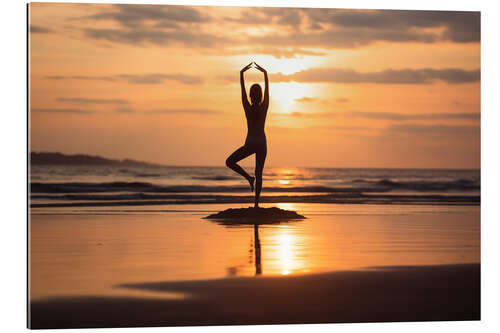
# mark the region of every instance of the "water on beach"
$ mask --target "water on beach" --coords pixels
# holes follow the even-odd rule
[[[248,205],[209,204],[195,205],[88,207],[54,207],[32,208],[30,216],[30,296],[32,300],[61,296],[96,295],[116,296],[121,295],[179,298],[190,296],[181,294],[141,292],[119,287],[128,283],[217,279],[244,276],[290,276],[340,270],[353,270],[384,266],[433,265],[480,262],[480,221],[479,206],[388,205],[281,203],[275,205],[281,208],[296,210],[308,219],[272,225],[229,225],[204,219],[205,215],[231,207],[244,207]]]

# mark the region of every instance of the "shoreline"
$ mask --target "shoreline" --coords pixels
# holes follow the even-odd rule
[[[310,203],[333,204],[369,204],[392,205],[447,205],[470,206],[480,206],[481,200],[481,196],[433,195],[375,195],[343,196],[319,195],[314,195],[310,196],[262,196],[259,202],[264,204],[285,203]],[[146,195],[142,194],[143,199],[135,200],[128,198],[123,200],[115,201],[118,198],[102,198],[94,199],[102,201],[83,201],[93,199],[84,198],[80,199],[81,201],[48,203],[31,203],[29,208],[84,207],[129,206],[162,205],[210,204],[253,204],[254,200],[254,196],[209,196],[202,198],[183,196],[171,195],[165,196],[165,200],[150,198]],[[64,198],[53,197],[50,199],[69,200],[80,200],[73,197]],[[34,197],[31,201],[38,198]]]
[[[166,299],[130,297],[71,296],[45,299],[30,302],[31,328],[78,328],[160,326],[244,325],[261,324],[355,323],[368,322],[480,320],[480,263],[447,265],[378,267],[362,270],[341,271],[278,277],[272,276],[227,278],[210,280],[159,282],[147,282],[113,286],[120,288],[153,292],[177,292],[193,295],[184,299]]]

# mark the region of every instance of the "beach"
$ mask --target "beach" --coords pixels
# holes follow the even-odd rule
[[[272,206],[299,212],[307,219],[267,225],[242,225],[206,220],[205,216],[227,208],[249,206],[224,204],[87,207],[54,207],[32,208],[30,218],[30,315],[32,328],[156,326],[352,322],[455,320],[480,320],[480,207],[468,205],[395,205],[280,203]]]
[[[421,321],[480,320],[480,268],[478,264],[465,265],[400,267],[392,267],[361,271],[350,271],[289,277],[238,278],[197,281],[147,283],[123,286],[125,288],[150,290],[159,293],[172,291],[189,293],[193,295],[183,300],[130,297],[110,297],[88,296],[58,298],[39,301],[31,304],[32,328],[68,328],[160,326],[283,324]]]

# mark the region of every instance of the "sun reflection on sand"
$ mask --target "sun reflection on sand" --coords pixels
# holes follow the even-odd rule
[[[294,261],[293,260],[293,239],[291,235],[285,230],[279,237],[280,244],[279,251],[279,256],[281,267],[282,267],[281,272],[282,275],[287,275],[291,273]]]
[[[277,229],[275,229],[276,233],[267,236],[270,238],[266,242],[265,248],[263,252],[265,270],[267,274],[287,275],[298,272],[304,272],[306,268],[307,264],[305,260],[304,249],[302,245],[303,241],[302,237],[297,234],[294,229],[288,226],[281,226]]]
[[[297,205],[293,203],[277,203],[276,206],[277,207],[281,209],[288,210],[297,210]]]

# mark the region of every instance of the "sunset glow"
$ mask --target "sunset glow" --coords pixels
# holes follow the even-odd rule
[[[413,17],[406,11],[361,11],[329,9],[151,6],[143,5],[140,11],[133,5],[35,3],[30,5],[30,147],[32,151],[57,151],[69,154],[80,153],[115,158],[128,158],[170,165],[223,165],[228,154],[243,143],[246,127],[239,88],[239,70],[254,60],[269,71],[270,104],[266,129],[269,145],[266,166],[290,165],[323,167],[438,168],[478,168],[480,149],[480,59],[479,16],[478,12],[437,12],[423,11]],[[256,69],[250,69],[246,74],[248,90],[253,82],[263,85],[263,77]]]

